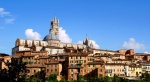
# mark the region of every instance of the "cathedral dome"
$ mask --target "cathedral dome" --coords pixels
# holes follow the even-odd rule
[[[57,36],[53,34],[49,34],[45,36],[43,40],[45,41],[50,40],[59,40]]]

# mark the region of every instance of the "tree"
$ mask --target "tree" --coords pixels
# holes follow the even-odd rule
[[[58,82],[66,82],[68,81],[64,78],[63,78]]]
[[[16,58],[12,57],[11,60],[12,61],[8,61],[4,62],[7,68],[0,70],[0,81],[13,82],[20,82],[25,80],[26,74],[27,72],[26,67],[26,63],[22,61],[22,57]]]
[[[51,74],[48,79],[49,82],[58,82],[57,77],[57,75],[55,74]]]
[[[104,82],[104,79],[101,75],[98,79],[98,82]]]
[[[79,75],[79,77],[77,81],[82,82],[86,82],[87,80],[85,76],[81,75]]]
[[[88,82],[98,82],[98,78],[96,77],[91,77],[89,81],[88,79]]]
[[[46,76],[45,70],[42,70],[34,74],[34,76],[30,78],[37,78],[43,82],[45,82],[45,74]]]
[[[144,77],[144,81],[149,82],[150,82],[150,74],[147,72],[145,72],[145,73],[141,75]]]
[[[25,79],[25,81],[23,82],[43,82],[45,81],[41,81],[41,79],[33,77],[34,78],[29,78]]]
[[[110,82],[110,77],[106,76],[104,79],[104,82]]]
[[[122,80],[115,74],[113,78],[113,82],[120,82]]]
[[[131,82],[129,80],[125,78],[121,78],[120,81],[121,82]]]

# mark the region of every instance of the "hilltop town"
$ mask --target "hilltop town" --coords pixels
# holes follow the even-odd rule
[[[105,76],[114,77],[115,74],[119,77],[121,77],[129,79],[136,79],[143,75],[141,74],[143,73],[150,72],[150,54],[146,53],[135,53],[133,49],[129,49],[129,50],[124,49],[116,50],[117,51],[111,50],[97,49],[93,47],[93,44],[87,35],[83,41],[83,44],[62,43],[59,39],[59,21],[58,21],[55,16],[50,23],[51,27],[50,25],[49,33],[45,36],[43,40],[33,40],[23,39],[17,38],[14,44],[16,45],[12,48],[12,54],[10,55],[0,53],[0,69],[2,69],[6,68],[6,67],[3,61],[10,61],[12,57],[21,57],[23,58],[23,62],[27,63],[26,67],[28,71],[27,76],[28,77],[34,76],[37,72],[44,70],[46,74],[45,77],[49,77],[52,74],[57,74],[57,79],[60,80],[63,78],[70,81],[71,80],[77,80],[79,75],[82,75],[88,77],[86,78],[97,77],[107,77]]]

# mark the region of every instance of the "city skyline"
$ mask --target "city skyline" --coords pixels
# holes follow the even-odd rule
[[[15,46],[15,42],[17,38],[26,39],[30,39],[41,40],[49,33],[50,25],[50,21],[55,17],[59,19],[60,26],[59,31],[60,35],[60,39],[62,42],[71,43],[81,43],[81,41],[85,39],[87,35],[92,41],[96,48],[112,50],[127,49],[135,49],[135,52],[139,53],[139,52],[143,53],[144,52],[150,52],[150,45],[148,35],[150,35],[149,31],[150,11],[149,12],[150,7],[149,5],[150,1],[146,0],[148,1],[143,2],[139,0],[128,1],[130,0],[122,1],[117,0],[115,1],[96,1],[91,3],[91,1],[84,1],[86,0],[81,1],[77,0],[73,1],[66,0],[66,2],[55,0],[57,1],[39,1],[39,0],[27,2],[28,1],[7,1],[3,2],[0,0],[0,22],[0,30],[1,34],[0,37],[2,38],[0,41],[0,52],[2,53],[6,53],[11,55],[11,49]]]

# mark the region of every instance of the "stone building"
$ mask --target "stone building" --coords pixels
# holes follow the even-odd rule
[[[140,61],[148,62],[150,58],[149,54],[139,54],[141,55],[134,54],[134,50],[133,49],[127,50],[123,49],[114,51],[112,50],[94,49],[93,44],[87,36],[84,41],[83,39],[83,44],[62,43],[59,39],[59,22],[55,17],[50,23],[50,27],[48,35],[45,36],[43,40],[34,40],[20,39],[18,38],[15,42],[15,46],[12,50],[12,56],[22,56],[24,62],[27,62],[28,76],[29,77],[33,76],[37,73],[43,70],[45,71],[47,77],[51,74],[57,74],[57,78],[59,81],[62,77],[68,80],[77,80],[80,74],[81,75],[85,76],[89,79],[92,77],[98,77],[102,76],[103,77],[107,76],[114,77],[112,76],[117,75],[120,77],[132,76],[136,76],[136,75],[140,76],[142,71],[142,66],[143,66],[144,69],[146,65],[138,66]],[[134,68],[138,70],[130,70]],[[133,63],[137,65],[132,66]],[[149,67],[147,64],[146,67],[148,66]],[[130,74],[133,73],[133,75]]]
[[[43,40],[32,40],[20,39],[18,38],[15,43],[15,47],[13,48],[12,49],[12,55],[15,55],[17,51],[24,51],[28,50],[35,51],[47,51],[48,53],[49,54],[53,54],[62,53],[66,52],[64,51],[64,47],[70,48],[71,47],[75,49],[79,48],[84,50],[85,52],[87,49],[88,48],[93,48],[93,44],[90,41],[88,37],[83,41],[83,44],[78,44],[66,43],[62,43],[59,39],[59,21],[55,18],[51,21],[50,25],[51,23],[50,31],[49,29],[49,34],[45,36]]]

